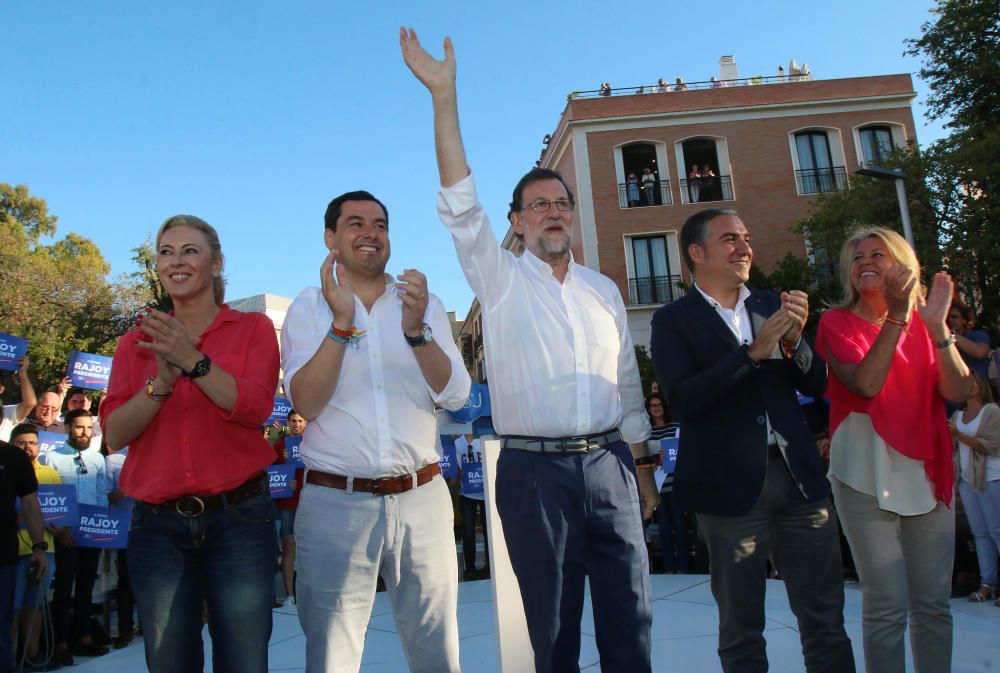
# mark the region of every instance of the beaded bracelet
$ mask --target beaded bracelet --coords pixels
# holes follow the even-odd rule
[[[158,403],[163,402],[172,392],[172,388],[164,393],[155,393],[153,390],[153,384],[155,380],[155,376],[148,379],[144,391],[145,395],[151,400]]]

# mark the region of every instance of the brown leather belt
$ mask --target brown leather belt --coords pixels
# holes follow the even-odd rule
[[[228,491],[210,495],[191,495],[183,496],[160,503],[144,503],[155,508],[173,510],[185,517],[192,518],[208,512],[219,511],[264,493],[269,493],[269,486],[266,471],[255,475],[242,484]]]
[[[413,473],[375,479],[359,478],[351,479],[343,475],[321,472],[311,469],[306,472],[306,483],[332,488],[370,493],[374,495],[388,495],[402,493],[430,482],[434,477],[440,474],[440,465],[435,462],[424,466],[416,471],[416,484],[413,483]]]

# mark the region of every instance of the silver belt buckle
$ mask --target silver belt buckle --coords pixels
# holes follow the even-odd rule
[[[193,518],[201,515],[205,510],[205,503],[199,496],[185,496],[177,500],[175,507],[176,511],[181,515],[187,518]]]

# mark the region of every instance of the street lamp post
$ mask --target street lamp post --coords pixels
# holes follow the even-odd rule
[[[915,249],[912,227],[907,201],[904,181],[907,175],[900,169],[891,169],[870,165],[863,165],[853,172],[857,175],[864,175],[881,179],[890,179],[895,181],[896,192],[905,236],[911,247]]]

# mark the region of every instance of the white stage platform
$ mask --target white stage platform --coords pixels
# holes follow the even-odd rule
[[[717,610],[705,575],[652,575],[654,618],[653,627],[653,670],[657,673],[714,673],[720,671],[717,655]],[[994,673],[1000,669],[1000,609],[990,604],[972,604],[963,599],[953,599],[954,643],[953,673]],[[461,638],[461,660],[463,673],[497,673],[497,660],[493,610],[489,580],[460,583],[458,612]],[[798,673],[804,671],[796,622],[790,610],[782,581],[768,581],[766,637],[771,671],[778,673]],[[406,673],[408,668],[396,634],[387,595],[380,592],[375,602],[361,671],[365,673]],[[302,673],[304,669],[304,640],[293,605],[275,610],[269,670],[276,673]],[[96,659],[78,658],[73,673],[141,673],[146,671],[141,638],[127,648]],[[858,671],[864,671],[861,648],[861,596],[857,585],[847,585],[845,613],[848,633],[854,644]],[[588,597],[584,615],[581,669],[595,673],[600,670]],[[212,659],[207,651],[208,671]],[[206,650],[210,647],[206,629]]]

